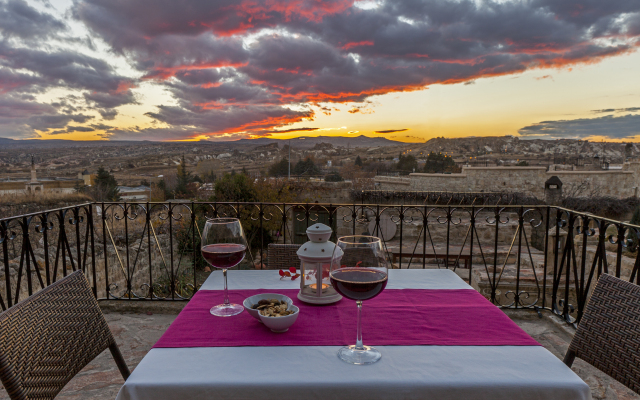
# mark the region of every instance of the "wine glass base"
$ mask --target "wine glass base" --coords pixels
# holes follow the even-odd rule
[[[372,364],[378,361],[381,357],[381,353],[376,349],[372,347],[368,346],[363,346],[364,349],[360,350],[356,349],[356,345],[352,345],[341,348],[338,352],[338,357],[343,361],[347,363],[358,365],[363,365]]]
[[[223,304],[215,306],[210,309],[210,314],[221,317],[226,317],[233,316],[239,314],[244,311],[244,306],[237,304],[229,304],[227,305]]]

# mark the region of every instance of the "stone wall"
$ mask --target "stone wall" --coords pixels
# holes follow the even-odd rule
[[[350,192],[352,188],[351,182],[312,182],[305,182],[305,194],[298,201],[311,203],[316,202],[321,203],[338,204],[351,203]]]
[[[435,174],[413,173],[407,178],[386,177],[380,176],[375,177],[375,181],[379,189],[384,190],[438,191],[463,192],[498,191],[519,192],[544,199],[544,183],[553,176],[557,176],[562,182],[564,191],[571,187],[585,184],[585,190],[589,192],[596,190],[602,195],[624,198],[632,196],[638,196],[638,188],[640,184],[640,162],[624,163],[623,168],[614,170],[580,171],[556,170],[551,166],[548,171],[546,167],[464,167],[459,174]]]

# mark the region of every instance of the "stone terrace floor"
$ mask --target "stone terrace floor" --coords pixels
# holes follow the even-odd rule
[[[178,311],[175,307],[171,307],[143,312],[110,309],[106,305],[105,316],[129,367],[133,370],[175,318]],[[108,350],[100,355],[77,375],[56,398],[65,400],[88,399],[115,399],[123,381]],[[563,358],[571,338],[571,329],[564,326],[560,320],[546,313],[540,320],[534,312],[508,310],[507,314],[522,328],[546,348],[559,358]],[[593,399],[629,400],[640,399],[640,397],[616,381],[577,358],[572,369],[591,387]],[[0,399],[8,399],[6,392],[0,385]]]

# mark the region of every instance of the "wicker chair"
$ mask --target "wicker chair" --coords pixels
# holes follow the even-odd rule
[[[26,299],[0,314],[0,378],[11,399],[53,399],[75,375],[105,349],[109,348],[124,379],[127,379],[130,373],[87,281],[81,271],[76,271]]]
[[[603,274],[598,281],[564,359],[564,363],[570,367],[576,357],[580,358],[614,378],[635,392],[640,394],[640,286],[622,280],[607,274]]]
[[[269,244],[267,251],[267,259],[268,269],[287,269],[291,267],[296,267],[297,269],[300,265],[300,260],[296,253],[301,246],[297,244]]]

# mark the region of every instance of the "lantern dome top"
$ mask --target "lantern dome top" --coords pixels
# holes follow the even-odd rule
[[[328,226],[322,223],[318,223],[308,227],[306,231],[309,240],[316,243],[320,243],[327,242],[330,237],[332,233],[332,229]]]
[[[304,261],[321,260],[331,260],[336,244],[328,240],[332,234],[332,230],[329,226],[319,223],[308,227],[306,233],[310,240],[302,245],[301,245],[296,254]],[[341,256],[343,252],[339,248],[337,256]]]

